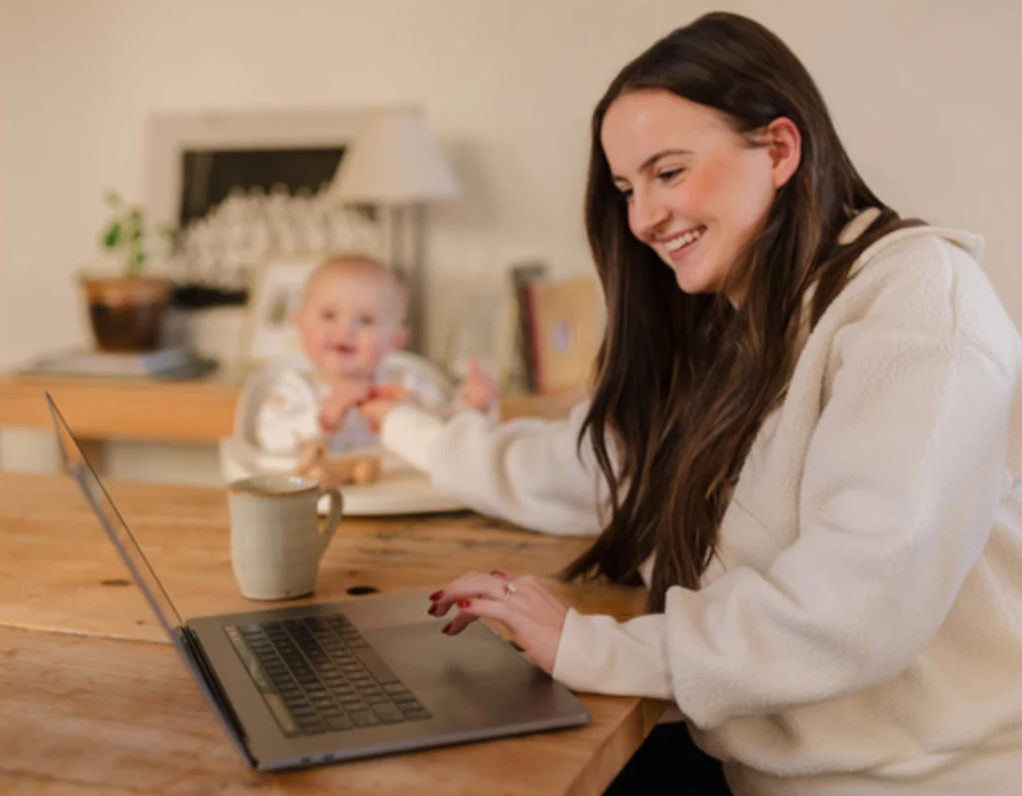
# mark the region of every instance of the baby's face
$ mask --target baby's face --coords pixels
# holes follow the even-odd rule
[[[305,303],[294,319],[301,333],[304,351],[322,377],[329,380],[343,378],[369,378],[376,369],[384,355],[403,346],[408,334],[402,322],[400,298],[394,285],[385,279],[361,273],[322,273],[309,288]]]

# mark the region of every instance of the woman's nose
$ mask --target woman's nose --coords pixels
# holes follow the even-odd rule
[[[669,208],[649,193],[636,190],[633,194],[630,217],[633,234],[640,239],[647,239],[653,236],[669,217],[670,213]]]

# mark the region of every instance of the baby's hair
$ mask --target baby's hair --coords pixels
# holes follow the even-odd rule
[[[384,264],[380,259],[368,254],[356,252],[332,253],[313,270],[306,281],[303,302],[307,299],[311,287],[318,278],[327,273],[346,273],[363,275],[378,279],[392,286],[397,303],[398,317],[404,319],[408,306],[408,291],[404,279],[395,271]]]

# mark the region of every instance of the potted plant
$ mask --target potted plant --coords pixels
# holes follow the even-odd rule
[[[141,207],[125,205],[116,191],[109,191],[104,197],[112,212],[112,216],[103,229],[100,245],[105,252],[123,258],[123,272],[113,276],[84,276],[81,280],[85,291],[92,329],[99,349],[112,352],[136,352],[153,350],[159,345],[165,309],[171,296],[173,284],[167,277],[145,275],[145,269],[149,256],[147,246],[144,213]]]

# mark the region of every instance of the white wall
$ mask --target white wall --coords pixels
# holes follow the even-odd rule
[[[444,340],[447,287],[458,275],[495,269],[520,256],[544,256],[566,273],[588,268],[580,215],[590,109],[610,79],[625,62],[663,34],[714,7],[751,14],[781,35],[803,59],[824,91],[848,148],[877,193],[904,213],[982,232],[989,238],[985,266],[1017,323],[1022,319],[1022,275],[1014,234],[1022,220],[1022,3],[1011,0],[762,0],[714,3],[668,0],[0,0],[0,369],[47,349],[86,341],[88,327],[71,275],[94,259],[97,230],[105,217],[100,195],[110,185],[137,199],[143,195],[144,121],[154,111],[420,103],[467,189],[463,201],[430,213],[428,259],[433,342]],[[216,478],[215,457],[206,449],[113,445],[108,453],[112,472],[140,477],[198,480]],[[0,441],[4,468],[47,469],[53,460],[46,434],[7,431]]]

